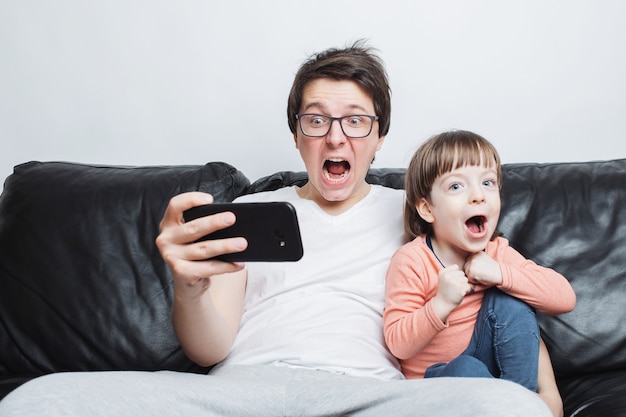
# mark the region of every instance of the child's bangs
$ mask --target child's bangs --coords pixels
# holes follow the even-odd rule
[[[438,154],[440,159],[438,165],[439,169],[438,176],[450,172],[455,169],[465,166],[480,166],[493,167],[497,169],[499,164],[499,157],[495,148],[485,141],[478,141],[473,138],[463,137],[463,135],[455,135],[452,140],[447,140],[442,142],[442,148]]]

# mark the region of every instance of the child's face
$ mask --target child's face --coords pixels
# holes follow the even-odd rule
[[[499,218],[501,203],[496,169],[484,166],[468,166],[457,168],[436,178],[430,196],[430,201],[423,199],[415,205],[421,217],[432,224],[436,242],[439,249],[446,252],[452,251],[451,255],[464,257],[483,250],[495,231]]]

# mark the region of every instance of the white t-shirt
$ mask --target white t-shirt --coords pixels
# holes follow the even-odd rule
[[[236,201],[290,201],[296,209],[302,235],[304,254],[300,261],[279,263],[247,263],[248,277],[246,295],[241,326],[230,354],[219,366],[254,364],[273,364],[279,366],[302,367],[383,379],[402,379],[397,362],[385,347],[383,332],[383,315],[386,272],[391,256],[403,243],[402,213],[404,192],[374,185],[366,197],[346,212],[336,216],[329,215],[312,201],[299,198],[294,187],[244,196]]]

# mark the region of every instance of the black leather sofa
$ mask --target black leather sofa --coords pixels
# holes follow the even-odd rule
[[[181,351],[170,322],[171,277],[155,245],[159,222],[170,197],[183,191],[200,190],[213,193],[217,201],[230,201],[238,195],[306,182],[305,173],[280,172],[251,183],[242,172],[223,162],[197,166],[119,167],[50,162],[31,162],[18,166],[5,182],[0,201],[0,398],[30,378],[52,372],[99,370],[175,370],[193,372],[206,372],[189,361]],[[540,316],[541,327],[552,357],[567,416],[626,416],[626,159],[578,163],[514,164],[504,165],[503,209],[499,228],[522,254],[563,273],[570,281],[578,297],[575,311],[553,318]],[[370,171],[369,181],[401,189],[404,170],[379,168]]]

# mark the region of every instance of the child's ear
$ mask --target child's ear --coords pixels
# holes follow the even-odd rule
[[[425,198],[421,198],[415,205],[415,207],[420,217],[424,220],[429,223],[434,223],[434,218],[430,204]]]

